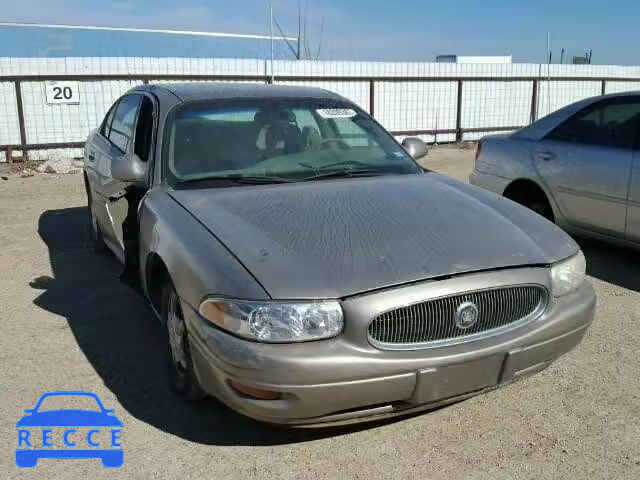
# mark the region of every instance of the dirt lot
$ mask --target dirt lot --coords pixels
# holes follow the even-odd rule
[[[0,478],[104,478],[108,477],[173,478],[422,478],[435,479],[468,478],[517,479],[599,478],[640,479],[640,254],[599,244],[581,242],[588,259],[589,274],[599,296],[596,320],[581,346],[542,373],[519,383],[428,414],[371,425],[314,431],[275,430],[255,424],[210,401],[199,407],[185,405],[168,390],[162,364],[162,345],[159,327],[142,299],[119,281],[115,261],[91,254],[81,175],[0,179],[0,276],[2,341],[0,353]],[[105,470],[98,460],[72,461],[42,460],[34,470],[20,470],[13,464],[17,437],[15,423],[43,392],[62,389],[94,391],[123,422],[124,466],[118,470]],[[442,149],[433,152],[424,164],[465,181],[472,164],[473,150]]]

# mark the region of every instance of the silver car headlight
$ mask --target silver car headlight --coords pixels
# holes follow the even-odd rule
[[[584,282],[586,271],[586,262],[583,254],[580,250],[577,254],[567,259],[552,265],[550,269],[552,292],[555,297],[559,297],[570,293],[578,288]]]
[[[251,301],[220,298],[207,298],[200,304],[199,311],[201,316],[213,324],[238,336],[257,341],[273,343],[303,342],[331,338],[341,333],[344,325],[342,308],[337,300],[298,301],[285,302],[269,301]]]

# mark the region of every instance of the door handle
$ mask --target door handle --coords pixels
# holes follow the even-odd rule
[[[538,158],[544,161],[548,161],[554,158],[555,156],[556,155],[551,152],[541,152],[537,154],[537,156]]]
[[[88,159],[91,161],[95,161],[95,153],[93,152],[89,152],[88,155]]]

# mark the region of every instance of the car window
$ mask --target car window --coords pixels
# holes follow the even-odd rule
[[[153,128],[153,103],[149,98],[143,97],[136,127],[134,145],[134,152],[143,162],[147,162],[151,148],[151,144]]]
[[[115,103],[108,112],[103,121],[100,129],[100,133],[106,138],[108,138],[113,118],[117,105],[117,103]]]
[[[109,134],[109,140],[122,151],[126,152],[133,135],[133,132],[141,99],[141,95],[128,95],[121,99],[116,109]]]
[[[631,100],[625,98],[605,101],[597,103],[576,114],[552,131],[547,138],[552,140],[591,145],[595,145],[622,148],[634,148],[640,122],[640,100],[635,99]]]
[[[91,396],[70,394],[68,395],[52,395],[44,397],[38,408],[38,412],[53,410],[70,409],[97,411],[102,411],[95,398]]]
[[[374,169],[381,174],[419,173],[420,169],[391,136],[366,114],[346,101],[299,98],[256,98],[196,102],[180,107],[168,121],[164,156],[167,178],[171,184],[216,176],[277,177],[281,180],[306,180],[315,175],[366,168]]]

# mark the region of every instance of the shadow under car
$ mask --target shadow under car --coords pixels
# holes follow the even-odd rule
[[[119,279],[120,265],[112,256],[95,255],[92,250],[88,211],[86,207],[45,211],[39,218],[38,233],[48,248],[53,277],[44,276],[36,278],[30,283],[31,287],[43,291],[34,302],[37,306],[57,315],[65,317],[81,350],[105,384],[116,396],[123,408],[136,418],[166,432],[194,442],[213,445],[273,445],[311,441],[320,438],[350,433],[399,421],[407,416],[343,426],[308,429],[287,429],[261,424],[234,412],[213,399],[208,399],[200,404],[189,404],[175,394],[170,387],[165,367],[165,344],[161,326],[143,297]]]

